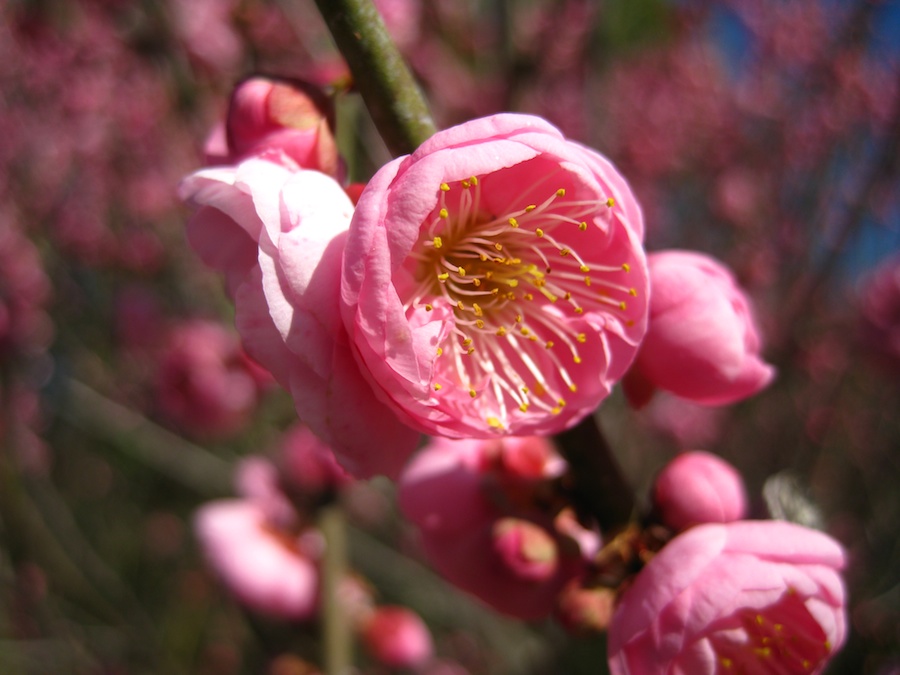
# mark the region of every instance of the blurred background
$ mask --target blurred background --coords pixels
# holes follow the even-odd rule
[[[311,0],[5,0],[0,12],[0,673],[264,673],[296,675],[318,660],[317,622],[279,623],[240,608],[206,568],[192,531],[192,514],[206,501],[231,495],[233,466],[243,457],[275,454],[295,421],[291,400],[241,350],[221,281],[187,249],[178,179],[203,165],[203,142],[224,113],[234,82],[257,72],[302,78],[336,93],[338,140],[351,180],[365,181],[388,157]],[[691,247],[726,261],[753,298],[766,341],[765,356],[780,372],[774,385],[750,401],[727,408],[702,408],[662,396],[635,413],[617,392],[598,413],[626,472],[643,499],[655,471],[681,449],[716,451],[742,471],[758,517],[772,513],[827,530],[848,549],[851,637],[828,673],[900,673],[900,328],[900,2],[884,0],[600,0],[378,0],[387,27],[419,77],[440,127],[503,110],[536,113],[611,158],[630,181],[645,210],[648,250]],[[421,564],[408,526],[397,515],[390,483],[378,480],[341,489],[350,524],[350,560],[379,601],[409,605],[424,618],[434,637],[438,673],[606,673],[603,639],[569,637],[553,622],[527,624],[503,618],[446,586]],[[357,661],[366,673],[395,672],[362,653]]]

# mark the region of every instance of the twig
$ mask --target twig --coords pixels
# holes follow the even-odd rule
[[[390,152],[396,156],[410,153],[436,131],[427,103],[406,64],[388,35],[382,19],[370,0],[316,0],[317,5],[352,73],[354,82]]]

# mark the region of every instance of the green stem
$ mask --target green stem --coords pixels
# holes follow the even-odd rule
[[[321,568],[321,619],[323,638],[323,664],[326,675],[343,675],[350,671],[352,659],[352,642],[350,628],[339,595],[340,583],[345,574],[347,559],[347,537],[345,520],[340,504],[336,502],[322,508],[319,515],[319,526],[325,539],[326,546]]]
[[[436,131],[425,99],[403,59],[387,33],[384,23],[370,0],[316,0],[319,10],[326,22],[337,46],[348,64],[354,79],[354,85],[360,93],[379,132],[393,156],[409,154]]]

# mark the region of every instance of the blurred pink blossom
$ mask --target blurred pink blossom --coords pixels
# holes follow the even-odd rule
[[[260,505],[250,500],[223,500],[204,504],[195,515],[194,528],[207,561],[226,587],[246,606],[265,615],[288,620],[308,620],[315,614],[318,601],[318,573],[315,559],[310,556],[302,536],[272,525]]]
[[[156,381],[157,404],[161,413],[176,425],[197,435],[207,437],[223,437],[236,433],[246,425],[257,405],[259,392],[254,374],[235,334],[213,321],[193,320],[180,324],[171,330],[162,349]]]
[[[861,332],[867,355],[880,365],[887,368],[892,373],[900,373],[900,254],[885,259],[865,280],[860,293],[859,308],[861,323]]]
[[[184,43],[189,53],[211,68],[220,71],[229,72],[237,66],[243,54],[243,43],[233,24],[233,16],[238,4],[235,0],[194,0],[190,2],[176,2],[171,4],[175,31]]]
[[[734,467],[713,454],[700,451],[689,451],[680,454],[666,465],[656,478],[653,489],[653,504],[663,523],[676,531],[680,531],[697,524],[719,522],[731,522],[745,518],[747,509],[747,500],[741,476]]]
[[[565,465],[547,440],[540,437],[509,437],[494,441],[434,439],[410,463],[399,482],[399,503],[404,515],[418,527],[425,553],[434,567],[450,581],[501,612],[518,618],[534,619],[549,615],[555,608],[557,595],[566,583],[586,571],[587,559],[600,547],[597,535],[543,507],[550,499],[552,481],[560,475]],[[544,455],[543,470],[525,474],[505,468],[518,463],[506,457],[523,454],[533,457]]]
[[[278,461],[283,479],[289,488],[295,489],[306,495],[316,495],[345,486],[352,481],[352,477],[338,464],[331,449],[316,436],[305,425],[296,424],[285,432],[279,442],[279,456]]]
[[[671,541],[647,565],[621,597],[612,620],[608,638],[609,665],[613,675],[649,675],[671,673],[698,675],[738,672],[819,673],[844,642],[846,627],[844,587],[839,573],[846,560],[841,546],[827,535],[790,523],[779,521],[742,521],[726,524],[707,524],[691,528]]]
[[[343,315],[355,352],[377,394],[414,427],[434,435],[489,438],[509,434],[553,433],[573,425],[598,405],[629,366],[645,328],[647,295],[641,210],[622,176],[599,154],[564,138],[556,129],[537,117],[501,113],[438,132],[411,155],[393,160],[376,173],[362,194],[349,231],[345,252],[341,295]]]
[[[695,252],[672,250],[653,253],[648,256],[652,292],[648,330],[634,364],[624,383],[629,400],[637,407],[645,405],[657,387],[683,398],[706,405],[726,405],[749,397],[768,385],[774,376],[774,369],[760,358],[761,341],[749,300],[728,269],[713,258]]]
[[[363,643],[371,656],[380,663],[392,668],[413,668],[424,663],[431,657],[433,650],[432,637],[426,625],[418,615],[407,608],[396,606],[382,606],[373,610],[361,626],[361,635]]]
[[[334,451],[341,464],[355,475],[365,477],[379,473],[396,474],[418,441],[418,434],[404,425],[378,400],[355,361],[338,311],[342,254],[353,207],[339,183],[319,171],[297,170],[259,158],[251,158],[234,166],[207,168],[186,177],[181,184],[181,197],[198,209],[188,225],[188,240],[205,263],[225,273],[227,290],[235,299],[237,327],[248,353],[267,370],[292,394],[299,417]]]

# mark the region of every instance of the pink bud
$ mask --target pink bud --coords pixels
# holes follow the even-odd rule
[[[733,673],[820,673],[846,638],[845,591],[838,571],[844,567],[844,552],[837,542],[820,532],[782,521],[741,521],[732,523],[699,525],[679,535],[663,548],[638,575],[620,599],[608,633],[609,662],[612,675],[661,675],[668,672],[706,675]]]
[[[427,627],[420,617],[409,609],[396,606],[384,606],[375,609],[362,628],[362,639],[371,656],[386,666],[396,668],[409,668],[421,664],[431,657],[433,649],[431,636]]]
[[[225,129],[231,161],[278,150],[300,167],[318,170],[333,176],[337,174],[338,156],[331,125],[333,118],[333,107],[330,99],[317,87],[304,81],[261,77],[253,77],[242,82],[233,92],[226,121]]]
[[[544,581],[555,575],[558,565],[558,552],[556,542],[545,529],[531,522],[515,518],[502,518],[493,525],[493,544],[494,550],[505,570],[520,579],[531,581]]]
[[[664,524],[679,531],[700,523],[729,522],[742,519],[746,514],[747,502],[741,476],[734,467],[716,456],[703,451],[693,451],[680,454],[665,467],[657,477],[653,492],[654,504]]]
[[[648,255],[651,289],[649,326],[634,364],[624,380],[625,391],[633,405],[640,407],[648,401],[655,389],[663,389],[683,398],[707,405],[725,405],[747,398],[767,386],[774,376],[774,369],[759,358],[761,343],[749,300],[728,269],[712,258],[694,252],[671,250]]]
[[[602,587],[592,588],[583,587],[578,580],[567,585],[559,595],[559,605],[557,609],[557,617],[566,629],[577,634],[597,633],[607,630],[613,613],[616,594],[614,590]]]

